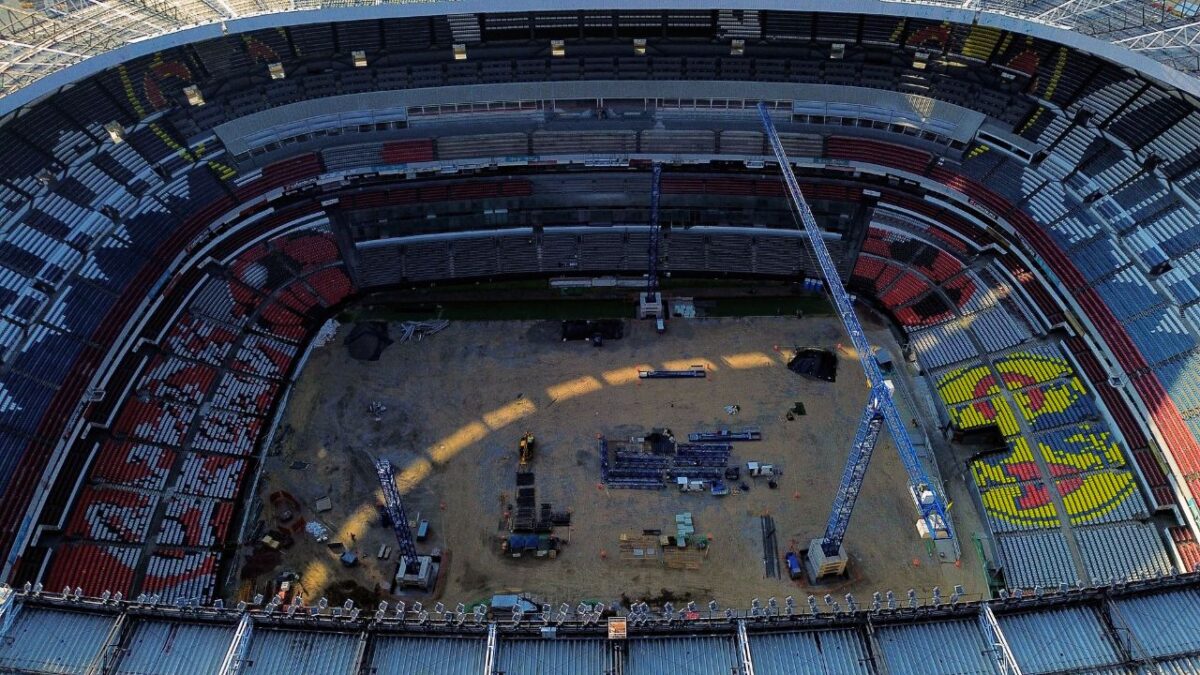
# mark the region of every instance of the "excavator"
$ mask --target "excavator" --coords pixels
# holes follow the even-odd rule
[[[521,466],[526,466],[532,462],[535,443],[535,438],[533,432],[526,432],[520,439],[518,444],[519,454],[519,461]]]

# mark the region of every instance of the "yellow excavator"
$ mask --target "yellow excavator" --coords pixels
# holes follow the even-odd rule
[[[521,466],[525,466],[532,462],[535,443],[535,438],[533,432],[526,432],[520,439],[518,444],[519,452],[519,461]]]

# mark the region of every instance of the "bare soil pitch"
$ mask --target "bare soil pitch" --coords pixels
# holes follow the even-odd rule
[[[596,349],[584,342],[561,343],[557,322],[459,322],[420,342],[392,345],[375,364],[352,361],[339,341],[313,353],[283,418],[287,430],[267,464],[260,496],[282,489],[300,499],[305,517],[325,523],[338,541],[359,553],[363,564],[348,570],[325,545],[302,539],[285,553],[280,569],[298,572],[304,592],[312,598],[349,579],[369,590],[387,587],[397,560],[375,560],[381,544],[396,546],[392,531],[381,524],[375,506],[382,501],[371,459],[385,456],[396,465],[409,514],[430,520],[432,536],[422,549],[438,546],[453,552],[439,595],[448,604],[486,600],[495,592],[524,592],[550,602],[672,596],[746,607],[756,597],[855,592],[862,600],[874,590],[944,589],[963,583],[970,595],[981,591],[982,578],[969,540],[962,567],[936,562],[914,532],[915,515],[902,466],[886,433],[875,455],[845,544],[852,557],[851,578],[815,589],[788,579],[765,578],[759,515],[775,517],[779,552],[804,545],[822,530],[867,391],[856,360],[841,354],[837,383],[813,382],[790,372],[785,364],[793,346],[831,347],[843,338],[835,319],[746,318],[672,321],[668,335],[658,337],[647,322],[629,322],[625,338]],[[748,460],[776,463],[784,472],[775,491],[759,479],[748,492],[719,498],[703,493],[601,489],[596,434],[619,440],[664,425],[678,434],[724,426],[758,426],[764,441],[736,444],[733,457],[743,468]],[[570,539],[556,559],[512,558],[501,554],[496,541],[505,531],[501,505],[514,502],[518,437],[531,430],[539,441],[534,464],[538,499],[573,512],[573,525],[557,534]],[[698,570],[680,570],[619,560],[619,536],[655,528],[673,532],[675,513],[691,511],[698,531],[714,541]],[[707,379],[638,380],[637,367],[675,368],[704,363],[710,370]],[[804,403],[808,415],[787,422],[784,415],[796,400]],[[323,495],[331,498],[334,510],[316,515],[311,507]],[[366,411],[371,400],[388,406],[378,423]],[[885,330],[875,330],[871,338],[899,354]],[[305,471],[288,468],[297,460],[310,463]],[[731,403],[741,407],[736,417],[723,411]]]

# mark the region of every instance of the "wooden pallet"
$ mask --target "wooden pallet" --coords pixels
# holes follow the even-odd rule
[[[619,545],[619,557],[622,561],[632,563],[661,563],[662,550],[657,536],[621,534]]]
[[[663,562],[666,567],[670,569],[696,570],[700,569],[703,561],[706,556],[706,552],[695,548],[686,548],[668,547],[663,550]]]

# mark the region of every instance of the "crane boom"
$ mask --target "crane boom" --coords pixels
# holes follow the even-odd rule
[[[820,546],[827,555],[836,555],[840,548],[871,457],[882,426],[887,426],[909,478],[911,488],[921,516],[925,520],[931,536],[949,538],[953,535],[942,496],[929,481],[888,388],[817,224],[796,180],[791,164],[776,130],[765,102],[760,102],[757,107],[765,131],[780,168],[790,197],[819,266],[829,293],[857,354],[870,388],[870,393]],[[921,497],[927,490],[933,498]]]
[[[654,162],[652,169],[651,201],[650,212],[650,238],[648,256],[648,268],[646,293],[652,299],[657,295],[658,286],[659,242],[660,238],[659,225],[659,207],[661,192],[661,177],[662,169],[661,164]]]
[[[406,566],[417,565],[418,557],[411,530],[402,503],[395,485],[394,472],[390,461],[381,458],[375,461],[375,466],[383,491],[385,502],[385,508],[392,523],[396,536],[401,555]]]

